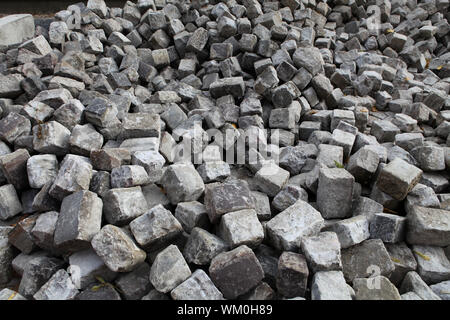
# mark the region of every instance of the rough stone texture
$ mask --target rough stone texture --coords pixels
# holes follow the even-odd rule
[[[318,211],[306,202],[302,200],[298,200],[296,203],[277,215],[266,223],[266,230],[269,240],[273,246],[280,250],[294,250],[299,248],[304,237],[316,235],[323,226],[324,220]]]
[[[170,245],[159,253],[156,257],[151,267],[150,276],[150,281],[152,284],[159,292],[166,293],[177,287],[181,283],[191,276],[191,271],[180,251],[176,245]]]
[[[332,168],[330,169],[321,169],[319,173],[319,179],[317,193],[317,200],[318,208],[324,218],[328,219],[335,218],[344,218],[350,216],[352,193],[353,195],[353,186],[355,179],[350,173],[343,169]]]
[[[378,239],[370,239],[364,241],[361,243],[347,249],[342,250],[341,255],[344,275],[347,281],[351,282],[356,278],[363,278],[370,277],[372,274],[377,273],[384,276],[389,276],[395,269],[394,265],[382,241]]]
[[[228,245],[220,238],[215,235],[210,233],[207,231],[197,227],[192,229],[192,230],[190,235],[184,248],[183,254],[186,258],[187,262],[192,263],[199,265],[208,265],[214,257],[223,252],[228,250]]]
[[[96,253],[104,262],[109,269],[116,272],[127,272],[132,270],[145,260],[146,254],[143,250],[139,249],[130,237],[121,229],[112,225],[105,225],[93,238],[91,242],[92,247]]]
[[[396,158],[385,166],[380,173],[377,180],[377,187],[382,191],[388,194],[397,200],[403,200],[419,181],[421,177],[422,171],[416,167],[407,163],[399,158]]]
[[[246,246],[242,245],[230,251],[221,253],[212,259],[209,269],[209,274],[213,282],[223,294],[226,299],[235,299],[239,296],[247,292],[260,283],[264,276],[263,270],[260,264],[252,250]]]
[[[65,248],[67,250],[73,251],[89,247],[91,240],[100,230],[101,226],[103,203],[101,199],[94,193],[90,191],[80,191],[64,198],[61,205],[61,210],[55,227],[54,236],[54,242],[56,246]]]
[[[202,194],[205,188],[203,181],[198,173],[195,169],[192,164],[181,163],[169,166],[166,170],[161,181],[169,199],[172,204],[176,204],[180,202],[191,201],[197,200]]]
[[[137,187],[112,189],[106,192],[103,198],[104,202],[104,207],[103,211],[106,219],[109,223],[121,225],[125,224],[145,213],[148,207],[146,200],[142,192],[141,187]]]
[[[35,32],[35,26],[33,17],[29,14],[16,14],[14,15],[10,15],[0,18],[0,45],[5,46],[21,43],[25,40],[27,40],[33,37]]]
[[[317,236],[305,237],[301,244],[301,249],[307,260],[309,267],[314,273],[322,271],[342,270],[341,253],[341,246],[337,235],[333,232],[320,232]]]
[[[421,278],[415,271],[409,271],[406,275],[402,283],[399,291],[402,293],[413,292],[423,300],[441,300],[441,298],[436,294],[433,291]]]
[[[171,297],[175,300],[222,300],[224,295],[218,290],[209,277],[202,269],[198,269],[185,281],[179,285],[171,291]]]
[[[36,300],[70,300],[74,299],[78,292],[77,288],[76,288],[67,272],[63,270],[59,270],[41,287],[39,291],[34,294],[33,298]]]
[[[343,273],[340,271],[320,271],[315,273],[312,279],[311,292],[311,300],[352,300],[352,298],[347,287],[344,277]]]
[[[417,206],[413,206],[406,217],[406,222],[407,226],[406,233],[406,239],[408,243],[413,244],[425,245],[446,246],[450,245],[450,212],[446,210],[436,209]]]
[[[129,225],[134,237],[139,245],[144,248],[155,248],[169,242],[181,234],[183,230],[182,226],[169,210],[165,209],[162,205],[157,205],[144,214],[131,221]]]
[[[357,278],[353,280],[353,286],[355,293],[356,300],[401,300],[401,298],[397,288],[389,281],[389,279],[383,276],[376,276],[367,279],[363,278]]]
[[[255,247],[261,243],[264,237],[264,231],[262,226],[258,219],[256,211],[252,209],[245,210],[241,210],[228,213],[222,216],[219,228],[218,235],[228,243],[233,248],[244,244],[250,247]]]

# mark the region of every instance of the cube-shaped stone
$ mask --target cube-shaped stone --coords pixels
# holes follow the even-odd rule
[[[215,235],[210,233],[203,229],[196,227],[191,231],[191,233],[184,248],[183,254],[186,258],[189,263],[193,263],[197,265],[208,265],[215,256],[227,250],[228,250],[229,246],[220,238]]]
[[[172,290],[182,283],[191,276],[191,271],[183,256],[179,250],[178,247],[172,244],[160,252],[156,257],[151,267],[150,276],[150,281],[152,284],[159,292],[166,293]]]
[[[189,233],[196,227],[200,227],[200,228],[208,226],[209,222],[207,213],[205,205],[197,201],[191,201],[187,202],[182,202],[178,204],[175,210],[175,218],[182,224],[183,230]]]
[[[446,246],[450,245],[450,212],[447,210],[417,206],[412,206],[406,217],[406,239],[409,244],[429,245],[438,246]]]
[[[95,193],[88,191],[79,191],[64,198],[62,202],[60,215],[56,224],[54,235],[54,241],[56,246],[72,251],[76,251],[88,248],[93,237],[100,231],[103,205],[102,201]]]
[[[166,209],[161,205],[157,205],[144,214],[133,220],[130,224],[130,229],[139,245],[144,248],[157,248],[174,239],[182,233],[183,229],[178,220],[174,217],[170,211]]]
[[[20,200],[18,197],[16,190],[13,185],[9,184],[8,185],[4,185],[0,187],[0,220],[6,220],[13,217],[18,214],[22,212],[22,205]]]
[[[69,146],[70,150],[74,153],[89,157],[92,150],[101,149],[103,145],[104,139],[100,133],[96,131],[93,125],[89,124],[83,125],[76,125],[72,130],[69,140]]]
[[[353,189],[355,179],[349,172],[344,169],[336,168],[322,168],[319,172],[319,176],[317,194],[317,203],[319,210],[324,218],[328,219],[335,218],[343,218],[351,216]]]
[[[264,273],[260,263],[252,250],[246,246],[242,245],[230,251],[221,253],[212,259],[209,269],[209,274],[213,282],[223,294],[226,299],[235,299],[239,296],[246,293],[260,283],[264,276]]]
[[[57,175],[58,171],[58,161],[56,156],[52,154],[45,154],[43,155],[37,155],[30,157],[27,161],[27,169],[28,179],[30,187],[38,189],[42,188],[45,184],[49,182],[53,182]]]
[[[228,213],[222,216],[219,228],[219,236],[223,239],[233,248],[244,244],[250,247],[255,247],[260,244],[264,237],[264,231],[262,226],[258,219],[255,209],[247,209],[245,210],[241,210]]]
[[[315,273],[321,271],[342,270],[341,253],[341,246],[337,234],[333,232],[322,232],[315,236],[305,237],[301,244],[301,249],[307,260],[309,268]]]
[[[298,200],[297,202],[268,221],[266,225],[266,230],[269,241],[275,247],[280,250],[287,250],[292,251],[299,248],[304,237],[317,235],[322,227],[324,222],[324,221],[320,213],[309,204],[302,200]]]
[[[146,200],[142,192],[141,187],[137,186],[138,187],[110,189],[103,197],[104,203],[104,215],[109,224],[123,225],[145,213],[148,209]]]
[[[205,204],[209,219],[213,223],[217,222],[222,215],[231,212],[246,209],[250,209],[254,208],[249,187],[247,182],[243,180],[230,180],[225,181],[224,183],[217,183],[207,186],[205,193]]]
[[[111,188],[126,188],[143,185],[149,183],[148,175],[144,168],[139,165],[124,165],[119,167],[111,169]]]
[[[175,300],[223,300],[223,295],[217,288],[206,273],[202,270],[198,269],[186,280],[171,291],[171,297]]]
[[[105,225],[94,237],[91,242],[92,247],[96,253],[104,262],[109,269],[115,272],[128,272],[133,270],[144,261],[146,257],[146,253],[138,247],[136,245],[130,236],[124,230],[112,225]]]
[[[202,179],[191,163],[179,163],[171,165],[167,168],[162,178],[161,182],[166,192],[171,203],[175,205],[180,202],[193,201],[198,199],[203,193],[205,187]]]
[[[381,239],[368,239],[361,243],[341,251],[341,255],[344,275],[347,282],[351,282],[356,278],[367,278],[371,276],[376,272],[378,275],[382,275],[387,277],[394,271],[395,267]]]
[[[92,166],[88,158],[75,155],[69,154],[64,157],[57,175],[49,190],[49,194],[56,199],[61,200],[68,195],[75,192],[89,189],[90,182],[92,175]]]
[[[46,153],[59,155],[63,155],[67,153],[69,147],[69,143],[71,131],[59,123],[55,121],[51,121],[46,123],[37,125],[33,127],[33,149],[41,153]]]
[[[273,162],[269,162],[262,167],[255,175],[255,179],[258,184],[259,190],[267,194],[268,196],[273,197],[285,186],[289,178],[290,174],[288,171],[281,168]]]
[[[370,225],[370,237],[380,239],[386,243],[394,243],[402,241],[404,239],[406,228],[406,219],[407,218],[391,214],[381,213],[377,213],[371,218]]]
[[[348,248],[362,242],[370,237],[369,226],[369,221],[367,217],[362,215],[350,218],[337,221],[324,228],[326,230],[334,231],[337,235],[342,248]]]
[[[27,162],[30,157],[29,152],[25,149],[18,149],[13,152],[0,156],[0,167],[1,171],[8,182],[13,185],[18,190],[28,189],[29,185],[27,173]]]
[[[122,121],[122,129],[121,136],[125,139],[130,138],[153,137],[159,137],[161,128],[160,117],[158,114],[144,113],[127,113]]]

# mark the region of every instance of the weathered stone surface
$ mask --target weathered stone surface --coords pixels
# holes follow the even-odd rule
[[[93,283],[98,282],[97,277],[100,277],[106,281],[110,281],[116,277],[117,273],[110,270],[92,248],[85,250],[76,252],[70,255],[69,260],[69,266],[67,269],[73,283],[78,290],[83,290]]]
[[[255,247],[261,243],[264,237],[264,231],[262,226],[258,219],[256,211],[252,209],[247,209],[245,210],[241,210],[228,213],[222,216],[219,228],[218,235],[228,243],[233,248],[242,245],[246,245],[250,247]]]
[[[182,283],[191,276],[191,271],[180,251],[176,245],[170,245],[159,253],[156,257],[151,267],[150,276],[150,281],[152,284],[159,292],[166,293],[172,290]]]
[[[266,225],[266,231],[270,242],[279,250],[294,250],[299,248],[304,237],[311,236],[318,234],[323,225],[324,220],[318,211],[306,202],[302,200],[298,200],[297,202],[268,221]]]
[[[309,268],[314,272],[340,270],[342,269],[341,254],[341,247],[337,234],[332,232],[320,232],[317,236],[305,237],[301,244],[301,249],[307,260]]]
[[[264,276],[263,270],[258,260],[252,250],[246,246],[242,245],[230,251],[221,253],[212,259],[209,269],[209,274],[213,282],[223,294],[226,299],[234,299],[250,290],[260,283]]]
[[[88,190],[92,174],[92,166],[88,158],[75,155],[69,154],[66,155],[61,163],[58,173],[53,183],[50,188],[49,193],[52,197],[61,200],[72,193],[83,190]]]
[[[330,219],[331,218],[344,218],[350,216],[351,212],[351,202],[353,191],[353,187],[355,179],[349,172],[343,169],[334,168],[320,169],[317,193],[317,202],[319,210],[324,218]]]
[[[417,271],[421,278],[428,284],[432,284],[437,283],[443,281],[450,280],[450,262],[447,258],[444,251],[441,247],[431,246],[417,245],[413,245],[412,250],[417,262]]]
[[[0,45],[6,46],[21,43],[25,40],[33,37],[35,32],[35,28],[34,19],[32,15],[28,14],[15,14],[6,16],[0,19]]]
[[[27,174],[27,162],[30,156],[27,150],[23,149],[19,149],[15,151],[6,155],[0,156],[0,168],[7,181],[11,184],[18,190],[26,189],[29,185]]]
[[[396,158],[385,166],[380,173],[377,179],[377,187],[382,191],[388,194],[397,200],[403,200],[419,181],[423,172],[416,167],[407,163],[399,158]]]
[[[406,275],[402,283],[399,291],[402,293],[413,292],[423,300],[441,300],[441,298],[436,294],[433,291],[421,278],[415,271],[409,271]]]
[[[449,235],[450,231],[450,212],[446,210],[436,209],[417,206],[413,206],[406,217],[406,223],[407,227],[406,232],[406,239],[409,244],[445,246],[450,245],[450,239]]]
[[[45,257],[37,257],[29,262],[24,271],[20,284],[18,292],[27,299],[31,299],[36,292],[51,278],[54,273],[63,266],[64,262],[61,260],[55,258]]]
[[[365,278],[369,277],[374,273],[378,273],[379,275],[388,276],[394,271],[395,267],[383,243],[380,239],[370,239],[364,241],[361,243],[349,248],[342,250],[341,255],[344,275],[347,281],[351,282],[356,278]]]
[[[129,273],[121,275],[115,280],[115,284],[117,288],[122,294],[126,300],[138,300],[142,298],[152,287],[148,276],[150,272],[150,266],[144,262],[135,269]]]
[[[1,220],[6,220],[22,212],[22,205],[15,189],[13,185],[9,184],[8,185],[4,185],[0,187],[0,216]]]
[[[185,281],[179,285],[171,291],[171,297],[175,300],[222,300],[224,295],[219,291],[206,273],[202,270],[198,269]]]
[[[312,279],[311,292],[311,300],[353,300],[350,294],[342,272],[340,271],[320,271],[315,273]]]
[[[208,226],[208,222],[209,222],[205,206],[201,203],[197,201],[191,201],[189,202],[182,202],[178,204],[175,210],[174,214],[176,219],[182,224],[183,230],[189,233],[196,227],[203,227]]]
[[[157,205],[144,214],[131,221],[130,228],[133,235],[139,245],[144,248],[156,248],[172,240],[182,233],[183,229],[178,220],[174,217],[170,211],[166,209],[161,205]]]
[[[353,280],[353,286],[355,293],[356,300],[401,300],[401,298],[397,288],[389,281],[389,279],[383,276],[376,276],[367,279],[365,278],[357,278]]]
[[[56,156],[52,154],[45,154],[43,155],[39,155],[31,156],[27,161],[27,169],[28,179],[30,187],[38,189],[42,188],[45,184],[49,182],[53,182],[57,175],[58,171],[58,161]]]
[[[103,204],[102,200],[94,193],[90,191],[80,191],[64,198],[61,205],[60,215],[58,216],[58,220],[55,227],[54,240],[56,246],[63,247],[67,250],[75,251],[89,247],[91,240],[101,230],[101,224]]]
[[[167,195],[172,204],[176,204],[180,202],[191,201],[197,200],[203,193],[205,188],[203,181],[198,173],[195,169],[192,164],[186,163],[180,163],[178,164],[173,164],[166,169],[161,181],[163,186],[167,193]]]
[[[405,243],[391,244],[387,243],[385,246],[394,264],[395,269],[394,270],[389,277],[390,281],[395,284],[393,285],[399,286],[408,272],[416,270],[417,266],[416,260],[411,250]]]
[[[91,242],[92,247],[96,253],[104,262],[109,269],[115,272],[127,272],[131,271],[144,261],[146,257],[146,253],[135,245],[132,239],[121,229],[112,225],[105,225],[93,238]]]
[[[145,213],[148,207],[144,196],[141,187],[137,186],[138,187],[110,189],[103,197],[104,203],[104,207],[103,211],[106,219],[110,224],[122,225],[127,223]]]
[[[199,265],[208,265],[214,257],[223,252],[228,250],[229,246],[220,238],[215,235],[210,233],[207,231],[197,227],[194,227],[192,230],[190,235],[184,248],[183,254],[186,258],[187,262],[192,263]]]
[[[280,294],[287,298],[299,297],[303,297],[305,296],[309,272],[306,260],[304,256],[300,254],[285,251],[280,255],[278,263],[278,268],[276,282],[277,289]]]
[[[204,198],[206,210],[210,221],[213,223],[217,222],[222,215],[230,212],[247,209],[251,209],[255,206],[252,201],[250,190],[247,182],[243,180],[228,180],[223,183],[219,183],[206,186]]]
[[[71,279],[69,274],[63,270],[58,270],[33,296],[34,300],[73,300],[78,293],[77,289]]]

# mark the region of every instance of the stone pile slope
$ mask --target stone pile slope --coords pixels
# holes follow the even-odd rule
[[[103,0],[89,0],[86,5],[79,2],[56,14],[48,29],[25,14],[0,18],[0,289],[0,299],[145,299],[344,299],[450,299],[450,198],[449,179],[450,157],[450,32],[449,0],[340,0],[325,2],[317,0],[225,0],[142,0],[126,3],[123,8],[108,8]]]

